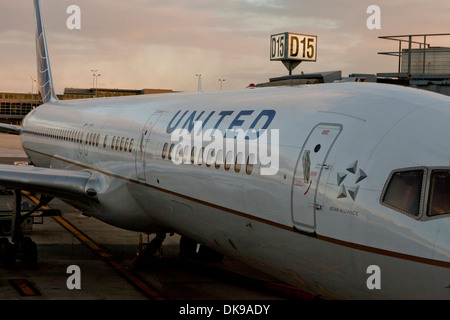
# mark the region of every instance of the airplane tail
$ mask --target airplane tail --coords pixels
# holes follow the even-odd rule
[[[36,29],[36,51],[37,65],[38,87],[39,98],[42,103],[46,103],[52,101],[56,101],[58,100],[54,90],[49,58],[44,27],[42,16],[42,12],[41,7],[40,0],[33,0],[34,2],[35,15]]]

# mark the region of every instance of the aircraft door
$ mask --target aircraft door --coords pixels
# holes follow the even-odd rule
[[[323,123],[315,126],[310,133],[303,147],[297,162],[294,177],[292,189],[292,217],[295,229],[313,234],[316,228],[316,221],[315,217],[316,211],[322,209],[322,204],[317,202],[317,198],[318,192],[321,192],[320,179],[324,171],[332,168],[327,162],[329,152],[342,129],[342,125],[336,124],[327,124]]]
[[[156,111],[150,116],[142,130],[141,133],[138,144],[136,156],[136,173],[137,177],[140,182],[146,182],[146,172],[145,174],[146,161],[148,161],[148,157],[146,156],[146,152],[148,152],[147,147],[153,128],[156,123],[161,116],[163,111]]]

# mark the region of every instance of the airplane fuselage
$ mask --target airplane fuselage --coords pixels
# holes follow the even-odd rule
[[[90,215],[118,227],[149,233],[163,231],[179,233],[213,249],[251,263],[289,283],[325,297],[350,298],[406,298],[450,299],[450,215],[427,216],[427,201],[431,174],[437,170],[448,170],[450,163],[448,125],[450,121],[450,101],[448,97],[416,90],[385,85],[365,84],[332,84],[307,87],[288,87],[208,93],[183,93],[162,95],[69,101],[44,104],[29,114],[24,121],[21,137],[24,149],[35,166],[98,172],[107,178],[95,205],[69,198],[63,199]],[[230,129],[259,130],[271,133],[270,150],[264,154],[260,149],[249,150],[249,143],[261,140],[261,135],[247,139],[242,143],[247,147],[229,156],[218,144],[211,147],[209,136],[202,138],[200,147],[177,148],[176,129],[185,129],[190,135],[197,129],[195,121],[201,121],[203,133],[208,129],[223,133]],[[396,170],[414,170],[424,174],[423,197],[416,215],[393,209],[383,197],[388,180]],[[369,288],[370,266],[378,266],[382,288]],[[213,150],[211,154],[200,154],[201,147]],[[226,140],[237,141],[228,135]]]

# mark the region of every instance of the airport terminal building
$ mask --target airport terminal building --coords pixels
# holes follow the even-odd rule
[[[6,123],[10,123],[14,124],[20,122],[23,117],[36,107],[40,105],[39,100],[37,94],[26,93],[8,92],[0,92],[0,121]]]
[[[23,118],[32,110],[41,104],[37,94],[14,92],[0,92],[0,122],[12,124],[20,124]],[[105,97],[128,96],[135,95],[150,94],[171,93],[175,91],[168,89],[117,89],[95,88],[86,89],[80,88],[65,88],[64,94],[58,95],[58,99],[63,100],[84,99],[88,98]]]

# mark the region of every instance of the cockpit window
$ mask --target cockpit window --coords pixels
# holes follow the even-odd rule
[[[428,216],[435,216],[450,213],[450,170],[434,170],[431,175],[430,186],[430,191],[428,204],[428,208],[427,212]]]
[[[382,202],[395,210],[418,217],[421,213],[422,201],[422,193],[424,181],[424,169],[413,169],[411,170],[407,170],[394,172],[391,176],[382,198]]]

